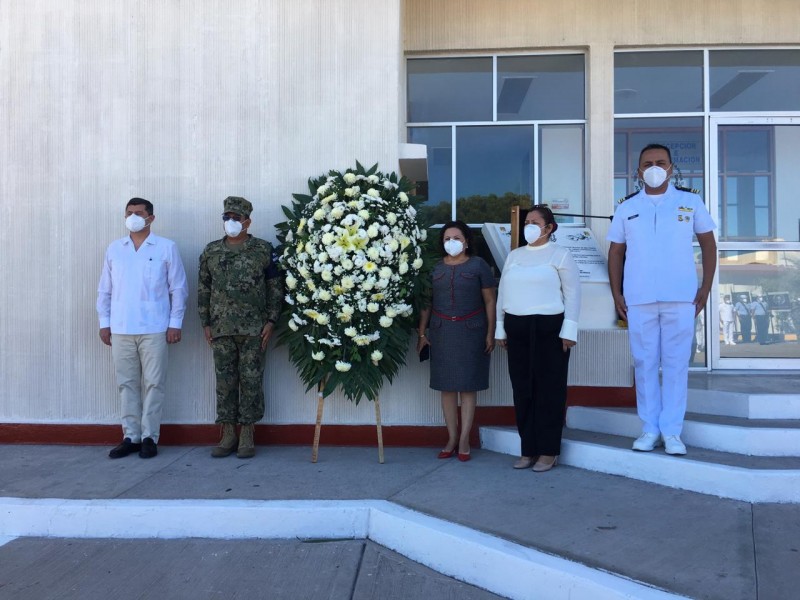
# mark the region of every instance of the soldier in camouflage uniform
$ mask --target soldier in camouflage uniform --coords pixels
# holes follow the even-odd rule
[[[200,257],[198,292],[198,309],[206,340],[213,349],[216,376],[217,422],[222,425],[222,439],[212,452],[213,457],[229,456],[235,449],[239,458],[251,458],[255,453],[253,436],[254,426],[264,415],[263,378],[266,348],[279,315],[284,292],[283,279],[275,263],[272,246],[267,242],[248,234],[252,204],[242,197],[229,197],[224,200],[223,222],[226,235],[222,239],[209,243]],[[241,431],[237,441],[236,423],[241,424]]]

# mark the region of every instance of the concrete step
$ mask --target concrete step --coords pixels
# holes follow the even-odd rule
[[[687,413],[681,438],[689,446],[737,454],[756,456],[800,456],[800,420],[754,419],[693,413]],[[636,439],[641,433],[641,423],[635,409],[575,407],[567,409],[567,428],[604,433]]]
[[[800,458],[746,456],[693,447],[688,447],[688,453],[685,457],[668,456],[660,448],[650,454],[631,451],[632,438],[600,433],[566,429],[564,433],[560,463],[589,470],[622,476],[643,481],[720,497],[752,502],[800,503]],[[515,456],[519,454],[519,438],[515,429],[500,427],[480,427],[481,447],[497,452]]]
[[[694,413],[736,417],[751,419],[787,419],[800,420],[800,393],[777,393],[759,392],[755,393],[720,389],[705,389],[690,387],[688,391],[687,410]],[[800,390],[800,380],[798,380],[796,389]]]

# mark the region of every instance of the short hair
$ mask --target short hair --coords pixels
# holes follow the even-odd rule
[[[152,203],[145,199],[137,197],[133,197],[126,204],[126,210],[128,206],[144,206],[146,211],[148,215],[153,215],[154,208]]]
[[[545,222],[545,226],[549,225],[553,225],[553,228],[551,232],[549,237],[551,238],[556,231],[558,227],[558,225],[555,220],[555,217],[551,209],[545,204],[540,204],[538,205],[533,205],[528,213],[534,212],[538,212],[542,217]]]
[[[662,150],[666,152],[671,165],[672,161],[670,149],[664,145],[655,143],[651,143],[644,147],[640,152],[638,164],[641,164],[642,157],[644,153],[650,150]]]
[[[455,220],[447,223],[441,228],[440,237],[440,250],[442,253],[446,253],[444,249],[444,239],[446,230],[452,228],[456,228],[460,230],[464,237],[465,241],[465,253],[468,255],[472,255],[473,235],[471,230],[466,223],[460,220]]]

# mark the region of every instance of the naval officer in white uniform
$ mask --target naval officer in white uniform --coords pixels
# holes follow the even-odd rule
[[[616,210],[607,237],[610,242],[608,265],[611,288],[617,311],[628,323],[631,351],[634,361],[638,413],[643,425],[643,433],[633,444],[633,450],[650,451],[663,443],[668,454],[683,455],[687,450],[680,438],[686,407],[688,372],[695,318],[705,306],[712,284],[716,263],[715,226],[701,198],[690,191],[670,184],[673,168],[670,150],[664,146],[650,143],[640,153],[638,175],[645,185],[642,190],[630,196]],[[702,254],[702,281],[699,288],[692,243],[696,235]],[[659,380],[659,366],[662,370],[663,384]]]

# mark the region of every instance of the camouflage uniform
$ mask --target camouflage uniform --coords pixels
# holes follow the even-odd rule
[[[217,423],[253,424],[262,419],[264,412],[263,377],[265,352],[261,350],[261,331],[268,322],[277,322],[284,292],[282,275],[276,266],[272,246],[266,241],[251,236],[245,242],[234,247],[226,245],[225,238],[212,242],[206,246],[200,258],[198,293],[198,308],[202,327],[211,326],[216,378]],[[244,200],[249,208],[246,213],[232,210],[247,217],[252,207]],[[226,213],[230,210],[226,199]]]

